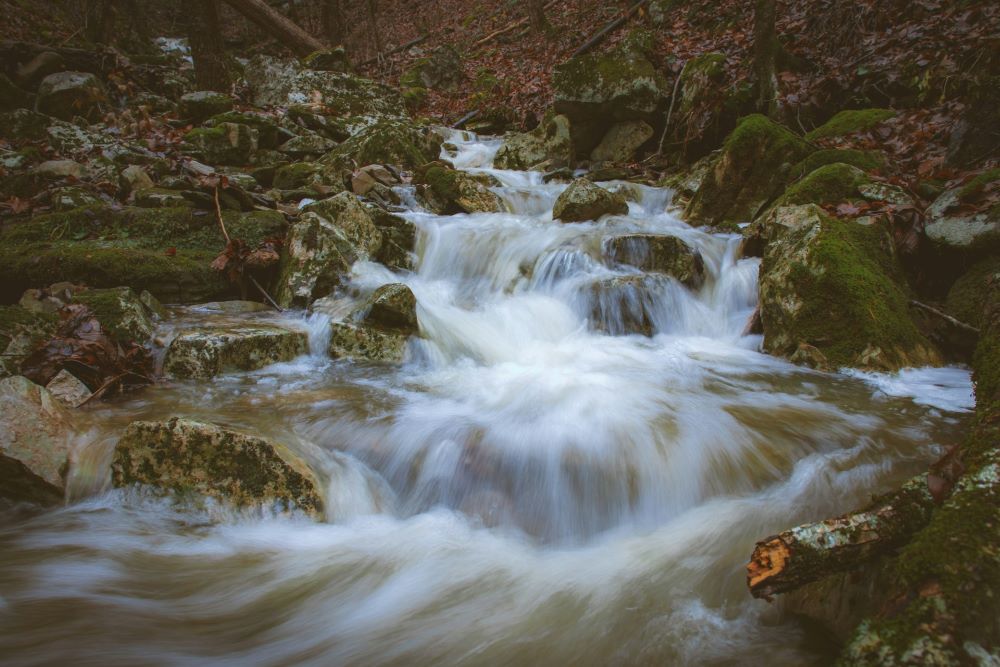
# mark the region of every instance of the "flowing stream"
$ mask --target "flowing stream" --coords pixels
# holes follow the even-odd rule
[[[689,227],[669,210],[669,191],[620,183],[632,200],[629,215],[572,225],[552,221],[551,206],[565,184],[543,184],[540,174],[490,169],[498,143],[456,133],[456,167],[493,174],[511,212],[440,217],[420,210],[409,191],[400,191],[419,230],[417,271],[398,275],[377,264],[357,264],[349,290],[324,302],[316,314],[253,315],[309,329],[314,354],[254,372],[201,381],[164,383],[133,396],[80,410],[79,447],[68,507],[40,515],[11,510],[0,517],[0,663],[15,665],[448,665],[823,664],[832,648],[776,604],[750,599],[743,569],[755,541],[789,526],[847,511],[922,469],[957,438],[972,395],[966,370],[921,368],[894,375],[818,373],[759,353],[760,337],[742,334],[755,307],[758,260],[737,258],[738,239]],[[115,439],[130,421],[175,415],[215,421],[302,447],[329,481],[327,524],[260,511],[235,513],[219,506],[187,506],[137,490],[108,491],[109,463]],[[416,295],[422,337],[410,341],[406,363],[398,367],[329,360],[322,352],[329,319],[389,281],[407,283]],[[633,231],[675,235],[699,250],[707,267],[705,284],[694,292],[666,276],[644,275],[603,260],[606,238]],[[231,316],[185,307],[166,327],[220,322]],[[627,333],[635,321],[645,322],[652,336]]]

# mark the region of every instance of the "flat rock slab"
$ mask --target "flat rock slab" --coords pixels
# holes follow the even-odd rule
[[[333,323],[331,327],[331,334],[328,352],[331,357],[382,362],[400,362],[404,359],[407,335],[396,331],[387,331],[371,326],[347,323]]]
[[[222,427],[218,425],[175,417],[165,422],[132,422],[116,446],[112,466],[112,480],[116,488],[139,484],[183,494],[193,493],[214,498],[239,508],[278,504],[287,509],[296,508],[316,518],[323,518],[324,506],[321,484],[304,460],[282,444]]]
[[[271,364],[290,360],[308,352],[307,333],[264,324],[249,324],[229,327],[193,329],[181,331],[171,343],[164,362],[164,373],[175,378],[210,378],[226,372],[255,370]]]

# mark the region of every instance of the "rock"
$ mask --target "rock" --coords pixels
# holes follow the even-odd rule
[[[57,315],[60,310],[66,305],[64,301],[50,294],[48,290],[34,289],[29,289],[24,292],[18,304],[22,308],[32,313],[38,314]]]
[[[298,158],[317,157],[325,154],[337,146],[336,142],[314,133],[304,133],[283,143],[278,150],[282,153],[293,158]]]
[[[330,49],[317,51],[311,54],[302,60],[302,65],[311,70],[325,72],[349,72],[351,68],[345,49],[341,46]]]
[[[322,164],[338,168],[353,170],[361,165],[377,164],[390,164],[406,169],[414,169],[436,158],[440,152],[441,137],[429,128],[398,120],[381,120],[359,132],[336,147],[320,160]]]
[[[31,310],[18,306],[0,306],[0,378],[19,374],[22,363],[34,350],[52,337],[55,332],[59,321],[57,316],[47,308],[35,310]]]
[[[93,207],[102,205],[102,200],[89,192],[89,191],[79,187],[63,187],[52,190],[50,200],[53,212],[62,212],[69,211],[86,207]]]
[[[85,305],[93,311],[103,329],[121,343],[132,342],[143,345],[152,338],[155,328],[152,318],[154,314],[130,287],[91,289],[74,292],[72,301]]]
[[[288,361],[308,352],[307,335],[303,332],[262,324],[249,324],[229,327],[182,330],[171,342],[164,361],[164,373],[175,378],[189,378],[208,379],[227,372],[256,370],[274,363]]]
[[[720,224],[750,221],[760,213],[763,207],[781,191],[791,167],[813,151],[812,147],[787,129],[757,113],[743,119],[727,139],[711,170],[685,210],[685,218],[695,224]]]
[[[258,146],[263,149],[275,149],[295,135],[281,127],[276,119],[262,113],[230,111],[213,116],[203,124],[208,127],[214,127],[224,123],[232,123],[244,125],[252,128],[258,132]]]
[[[909,313],[909,297],[898,261],[894,255],[891,234],[881,223],[864,225],[851,221],[831,218],[815,204],[778,209],[777,217],[786,221],[787,231],[767,246],[761,267],[759,292],[765,351],[822,368],[836,369],[845,366],[893,371],[906,366],[937,365],[940,361],[936,352],[917,329]]]
[[[571,122],[600,120],[606,122],[637,120],[653,121],[657,110],[669,91],[664,80],[653,65],[642,55],[629,51],[618,51],[604,54],[591,53],[572,59],[556,67],[552,74],[556,112],[568,116]]]
[[[576,222],[596,220],[604,215],[626,215],[628,211],[628,205],[624,197],[610,192],[586,179],[581,178],[574,181],[557,199],[553,211],[553,219],[559,220],[563,222]]]
[[[547,116],[537,128],[527,133],[508,135],[494,158],[494,167],[500,169],[523,170],[535,169],[546,170],[570,167],[574,164],[574,149],[570,129],[570,120],[564,115]]]
[[[397,363],[403,361],[405,356],[407,335],[393,331],[388,331],[360,324],[342,322],[331,324],[331,330],[328,354],[333,358],[341,358],[379,362]]]
[[[210,128],[196,128],[189,131],[184,137],[184,149],[200,159],[213,165],[243,166],[250,163],[252,154],[258,149],[257,131],[245,125],[232,123],[222,123]]]
[[[123,187],[127,192],[132,192],[145,189],[153,188],[154,184],[151,178],[143,167],[136,165],[130,165],[123,170],[121,174],[121,179]]]
[[[946,311],[964,323],[979,328],[988,299],[991,279],[1000,272],[1000,257],[993,256],[976,263],[954,282],[948,293],[946,303]]]
[[[612,237],[606,240],[604,250],[609,261],[634,267],[642,271],[666,274],[691,287],[698,287],[703,283],[705,271],[704,263],[700,254],[680,239],[672,236],[640,233]]]
[[[182,495],[193,493],[213,498],[240,508],[277,504],[287,510],[298,509],[318,519],[324,516],[322,485],[305,460],[284,445],[213,424],[174,417],[166,422],[132,422],[115,447],[112,465],[112,482],[117,487],[139,484],[171,491]]]
[[[648,12],[653,25],[659,27],[665,26],[672,22],[678,9],[684,5],[683,0],[652,0],[649,4]]]
[[[640,147],[653,137],[654,129],[644,121],[638,120],[619,123],[612,126],[601,142],[592,152],[590,156],[591,160],[596,163],[607,162],[624,162],[629,161]]]
[[[670,279],[662,275],[639,275],[616,276],[595,281],[589,288],[589,298],[591,306],[590,325],[593,330],[602,331],[613,336],[637,334],[648,337],[665,330],[670,322],[663,321],[664,311],[661,305],[671,289],[684,289],[676,286],[672,287]]]
[[[886,158],[882,152],[873,150],[869,151],[850,149],[823,149],[813,152],[792,168],[789,176],[793,179],[799,179],[824,166],[837,163],[846,164],[867,172],[879,171],[886,167]]]
[[[35,111],[67,121],[72,120],[76,115],[93,120],[99,114],[101,106],[108,102],[103,86],[98,78],[92,74],[81,72],[60,72],[46,76],[39,86]]]
[[[159,188],[154,188],[140,189],[134,193],[134,201],[135,205],[143,208],[159,208],[192,207],[193,203],[186,197],[184,192]]]
[[[18,84],[27,89],[34,89],[44,79],[50,75],[65,71],[66,67],[63,58],[57,52],[45,51],[38,54],[18,67],[15,74]]]
[[[417,333],[419,327],[416,312],[416,299],[412,292],[406,285],[395,283],[381,286],[370,296],[358,314],[358,320],[363,324],[388,331],[396,331],[408,335]]]
[[[306,306],[315,299],[329,294],[358,259],[370,259],[379,249],[383,239],[368,210],[353,194],[344,192],[334,197],[311,204],[304,209],[301,218],[292,225],[286,244],[286,255],[283,261],[275,297],[282,306]]]
[[[451,90],[463,83],[466,78],[463,70],[461,56],[455,48],[449,45],[445,45],[434,49],[428,57],[418,59],[411,66],[400,78],[400,87],[410,89],[419,88],[437,90]]]
[[[413,265],[412,259],[416,241],[416,227],[413,222],[399,216],[392,214],[377,206],[370,206],[368,209],[382,237],[382,242],[375,258],[379,262],[390,268],[398,270],[413,270]]]
[[[447,167],[438,163],[431,163],[418,172],[417,180],[419,184],[417,194],[428,209],[442,215],[460,213],[498,212],[506,210],[500,197],[485,185],[490,182],[488,177],[477,176]]]
[[[977,193],[989,184],[1000,180],[1000,169],[994,169],[984,173],[964,186],[946,191],[928,207],[926,214],[925,235],[934,245],[943,250],[965,256],[976,256],[1000,251],[1000,205],[995,204],[977,212],[962,212],[962,204],[974,199]]]
[[[199,124],[215,116],[232,111],[234,104],[233,99],[224,93],[212,91],[197,91],[183,95],[180,99],[178,111],[181,118]]]
[[[352,175],[351,183],[353,192],[358,195],[363,196],[369,193],[379,182],[374,177],[367,172],[360,170],[355,170]]]
[[[305,187],[319,180],[322,170],[322,166],[311,162],[295,162],[278,168],[274,173],[272,184],[274,188],[285,190]]]
[[[883,122],[896,116],[896,112],[888,109],[876,109],[848,110],[839,112],[825,124],[808,133],[806,139],[812,142],[823,139],[839,137],[870,130]]]
[[[71,420],[67,411],[44,388],[19,375],[0,380],[0,412],[3,416],[3,426],[0,430],[0,495],[11,500],[51,504],[59,503],[64,496],[65,482],[71,451]]]
[[[86,402],[92,395],[91,390],[80,380],[63,368],[45,387],[52,397],[66,407],[75,408]]]
[[[36,166],[32,171],[36,174],[54,179],[59,178],[66,178],[83,179],[87,174],[86,168],[81,164],[75,161],[66,159],[60,160],[52,160],[44,162]]]

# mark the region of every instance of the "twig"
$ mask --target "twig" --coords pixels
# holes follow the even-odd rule
[[[252,275],[246,274],[253,285],[259,290],[262,295],[277,312],[284,312],[284,309],[279,306],[274,300]]]
[[[662,154],[665,139],[669,128],[676,97],[679,86],[683,73],[686,61],[682,66],[676,77],[671,96],[666,122],[659,142],[657,154]]]
[[[216,216],[224,238],[228,246],[231,241],[225,226],[219,200],[219,191],[218,186],[215,186],[214,191],[214,201]]]
[[[473,48],[481,46],[504,34],[513,30],[527,23],[528,21],[528,16],[526,15],[513,23],[488,35],[473,43]],[[547,9],[553,5],[558,0],[551,0],[545,4],[544,9]]]
[[[973,326],[963,322],[931,306],[915,300],[910,300],[910,304],[925,310],[937,316],[962,329],[978,334],[981,333],[979,329]]]
[[[622,16],[608,24],[580,47],[570,56],[570,59],[586,53],[599,44],[613,31],[623,24],[640,8],[649,2],[646,0],[639,0],[625,12]]]

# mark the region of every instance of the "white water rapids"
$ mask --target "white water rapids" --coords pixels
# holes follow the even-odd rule
[[[329,360],[320,354],[215,381],[165,384],[124,400],[88,407],[81,415],[80,455],[73,473],[74,503],[45,515],[11,511],[0,519],[0,663],[14,665],[469,665],[822,664],[831,648],[776,604],[749,599],[742,570],[756,540],[789,526],[844,512],[920,470],[957,437],[971,391],[966,371],[922,369],[891,376],[822,374],[758,353],[759,337],[742,335],[756,302],[758,260],[737,258],[738,239],[690,228],[668,210],[669,192],[631,185],[630,214],[577,225],[552,221],[552,203],[566,185],[541,183],[540,174],[491,170],[497,143],[456,135],[456,167],[493,173],[512,212],[441,217],[414,209],[406,214],[420,229],[417,271],[398,275],[375,263],[356,265],[350,291],[325,309],[335,313],[386,282],[405,282],[417,296],[420,333],[401,368]],[[330,478],[327,522],[181,505],[136,491],[105,491],[113,441],[129,421],[174,415],[212,420],[288,442],[318,445],[317,466]],[[708,279],[696,292],[664,276],[642,279],[640,288],[594,293],[595,282],[638,274],[602,259],[606,238],[635,231],[678,236],[703,254]],[[317,351],[322,350],[327,315],[308,318]],[[626,333],[626,323],[639,317],[651,324],[652,337]],[[185,318],[209,317],[188,308]]]

